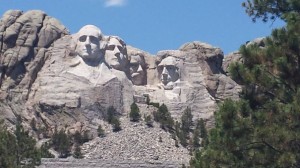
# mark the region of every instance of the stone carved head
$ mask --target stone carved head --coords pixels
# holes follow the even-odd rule
[[[101,30],[97,27],[93,25],[86,25],[79,30],[77,39],[76,44],[75,53],[79,56],[86,62],[98,61],[102,59],[103,58],[103,54],[101,51],[100,43],[103,37]]]
[[[113,68],[118,70],[125,71],[126,68],[129,62],[126,45],[124,41],[120,38],[116,36],[109,36],[107,40],[107,43],[105,53],[105,59],[108,65]]]
[[[139,55],[132,55],[130,61],[130,73],[132,81],[134,85],[142,85],[146,84],[146,67],[145,58],[143,56]]]
[[[160,75],[160,79],[163,85],[169,85],[169,84],[174,82],[178,80],[179,78],[179,74],[177,65],[176,58],[175,58],[171,56],[165,58],[159,63],[158,67],[159,75]]]

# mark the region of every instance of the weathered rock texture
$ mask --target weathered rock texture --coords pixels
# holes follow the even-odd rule
[[[91,66],[77,60],[81,58],[73,53],[78,39],[78,34],[70,35],[65,27],[57,20],[38,10],[25,12],[14,10],[5,12],[0,22],[0,118],[4,118],[8,124],[14,125],[17,114],[23,118],[25,127],[29,128],[30,120],[35,119],[39,130],[43,130],[43,133],[32,132],[37,138],[42,139],[52,134],[55,127],[64,128],[70,133],[89,131],[91,136],[95,137],[97,128],[99,124],[104,126],[107,136],[103,138],[97,138],[85,144],[82,148],[86,158],[97,159],[130,160],[171,161],[178,163],[187,163],[189,159],[188,150],[182,147],[175,147],[174,140],[155,123],[153,128],[148,128],[143,121],[136,123],[129,122],[128,116],[130,104],[135,101],[139,106],[143,114],[150,114],[157,109],[146,104],[148,96],[151,102],[165,103],[175,120],[179,119],[186,108],[191,108],[194,119],[204,118],[208,126],[213,127],[213,114],[217,107],[217,103],[227,98],[237,99],[240,87],[226,75],[228,65],[231,60],[240,59],[233,56],[227,57],[222,68],[224,55],[220,49],[201,42],[194,42],[186,43],[177,50],[167,50],[158,52],[155,56],[136,48],[120,43],[122,48],[108,48],[110,36],[105,37],[106,41],[100,41],[103,52],[114,51],[110,57],[116,56],[117,50],[121,50],[125,63],[121,70],[110,65],[107,58],[96,66]],[[114,106],[121,117],[122,131],[115,133],[111,132],[111,126],[103,120],[108,106]],[[49,162],[45,165],[51,166],[56,165]],[[130,162],[129,165],[140,164],[136,162]],[[108,168],[110,163],[103,161]],[[162,142],[158,142],[159,137],[163,138]],[[58,161],[57,165],[65,161]],[[145,166],[144,161],[141,165]]]

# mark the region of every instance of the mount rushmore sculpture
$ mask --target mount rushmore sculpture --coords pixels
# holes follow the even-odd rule
[[[213,114],[217,107],[217,102],[229,98],[238,98],[239,86],[225,74],[222,68],[223,53],[220,49],[201,42],[194,42],[186,43],[177,50],[169,50],[161,51],[154,55],[127,45],[120,37],[104,35],[98,27],[91,25],[84,26],[77,33],[70,35],[67,29],[57,20],[40,11],[29,11],[25,13],[17,10],[10,10],[5,13],[0,22],[0,99],[1,117],[13,123],[16,115],[21,115],[28,122],[34,117],[39,124],[49,127],[56,125],[71,126],[79,122],[85,123],[89,129],[95,129],[108,107],[113,106],[122,115],[126,115],[130,111],[130,106],[133,102],[145,104],[148,98],[151,102],[165,103],[174,118],[179,118],[186,107],[191,108],[194,118],[205,118],[211,125],[213,121]]]

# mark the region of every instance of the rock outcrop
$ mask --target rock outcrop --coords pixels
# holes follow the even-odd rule
[[[224,56],[221,49],[202,42],[194,42],[186,43],[177,50],[165,50],[153,55],[139,49],[129,46],[119,37],[103,35],[100,29],[91,25],[85,26],[77,33],[71,35],[65,27],[57,20],[38,10],[24,12],[16,10],[6,11],[0,22],[0,118],[5,118],[8,124],[14,125],[17,116],[19,115],[23,118],[24,124],[29,130],[29,122],[34,119],[39,130],[44,130],[44,133],[31,133],[42,140],[46,136],[51,136],[55,128],[64,128],[70,133],[89,131],[91,137],[95,137],[98,124],[104,125],[108,135],[104,138],[96,138],[82,147],[86,158],[97,159],[154,160],[187,163],[189,159],[188,150],[182,147],[175,147],[173,139],[157,125],[149,129],[143,122],[137,123],[129,122],[128,114],[132,102],[136,102],[141,109],[142,114],[151,115],[157,109],[152,106],[146,105],[147,101],[166,104],[172,116],[178,121],[186,107],[190,107],[195,120],[201,118],[205,119],[207,126],[212,127],[214,122],[213,114],[217,107],[217,103],[227,98],[237,99],[241,87],[228,77],[226,73],[229,61],[237,58],[227,57],[223,63]],[[122,131],[115,133],[111,132],[111,126],[104,120],[107,108],[113,106],[121,117]],[[162,137],[162,142],[158,142],[158,137]]]

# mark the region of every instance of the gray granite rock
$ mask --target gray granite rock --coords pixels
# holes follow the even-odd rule
[[[162,131],[156,122],[153,128],[148,128],[143,121],[136,123],[129,122],[128,116],[132,102],[136,101],[141,109],[142,114],[148,115],[157,109],[146,104],[148,96],[151,102],[165,103],[172,115],[177,121],[187,107],[191,108],[194,119],[204,118],[208,127],[214,127],[213,115],[217,107],[217,103],[227,98],[237,99],[240,86],[230,79],[226,73],[229,62],[235,59],[230,56],[224,57],[222,50],[202,42],[190,42],[183,45],[177,50],[165,50],[153,55],[139,49],[126,45],[119,37],[103,35],[100,29],[92,25],[85,26],[77,33],[70,35],[66,27],[54,18],[41,11],[36,10],[25,12],[13,10],[5,12],[0,22],[0,118],[4,118],[12,127],[15,123],[16,115],[20,115],[23,119],[25,128],[30,130],[30,120],[35,119],[38,127],[46,130],[42,136],[32,132],[36,137],[51,136],[55,127],[64,128],[71,133],[89,131],[90,135],[95,137],[97,128],[100,123],[107,132],[107,138],[95,138],[82,146],[85,158],[96,159],[131,160],[122,162],[102,161],[107,167],[117,165],[137,167],[151,167],[149,164],[132,160],[158,161],[162,163],[158,167],[171,167],[178,164],[188,163],[190,156],[187,149],[182,147],[175,147],[175,141],[171,138],[169,133]],[[115,133],[111,132],[111,125],[104,121],[106,110],[109,106],[113,106],[120,116],[122,131]],[[45,160],[42,166],[51,167],[70,167],[71,162],[62,160]],[[94,167],[94,161],[87,161],[90,163],[80,165],[87,167]],[[158,142],[158,137],[162,137],[162,142]],[[170,161],[175,164],[163,164]],[[80,167],[79,163],[73,167]],[[108,39],[116,39],[112,42]]]

